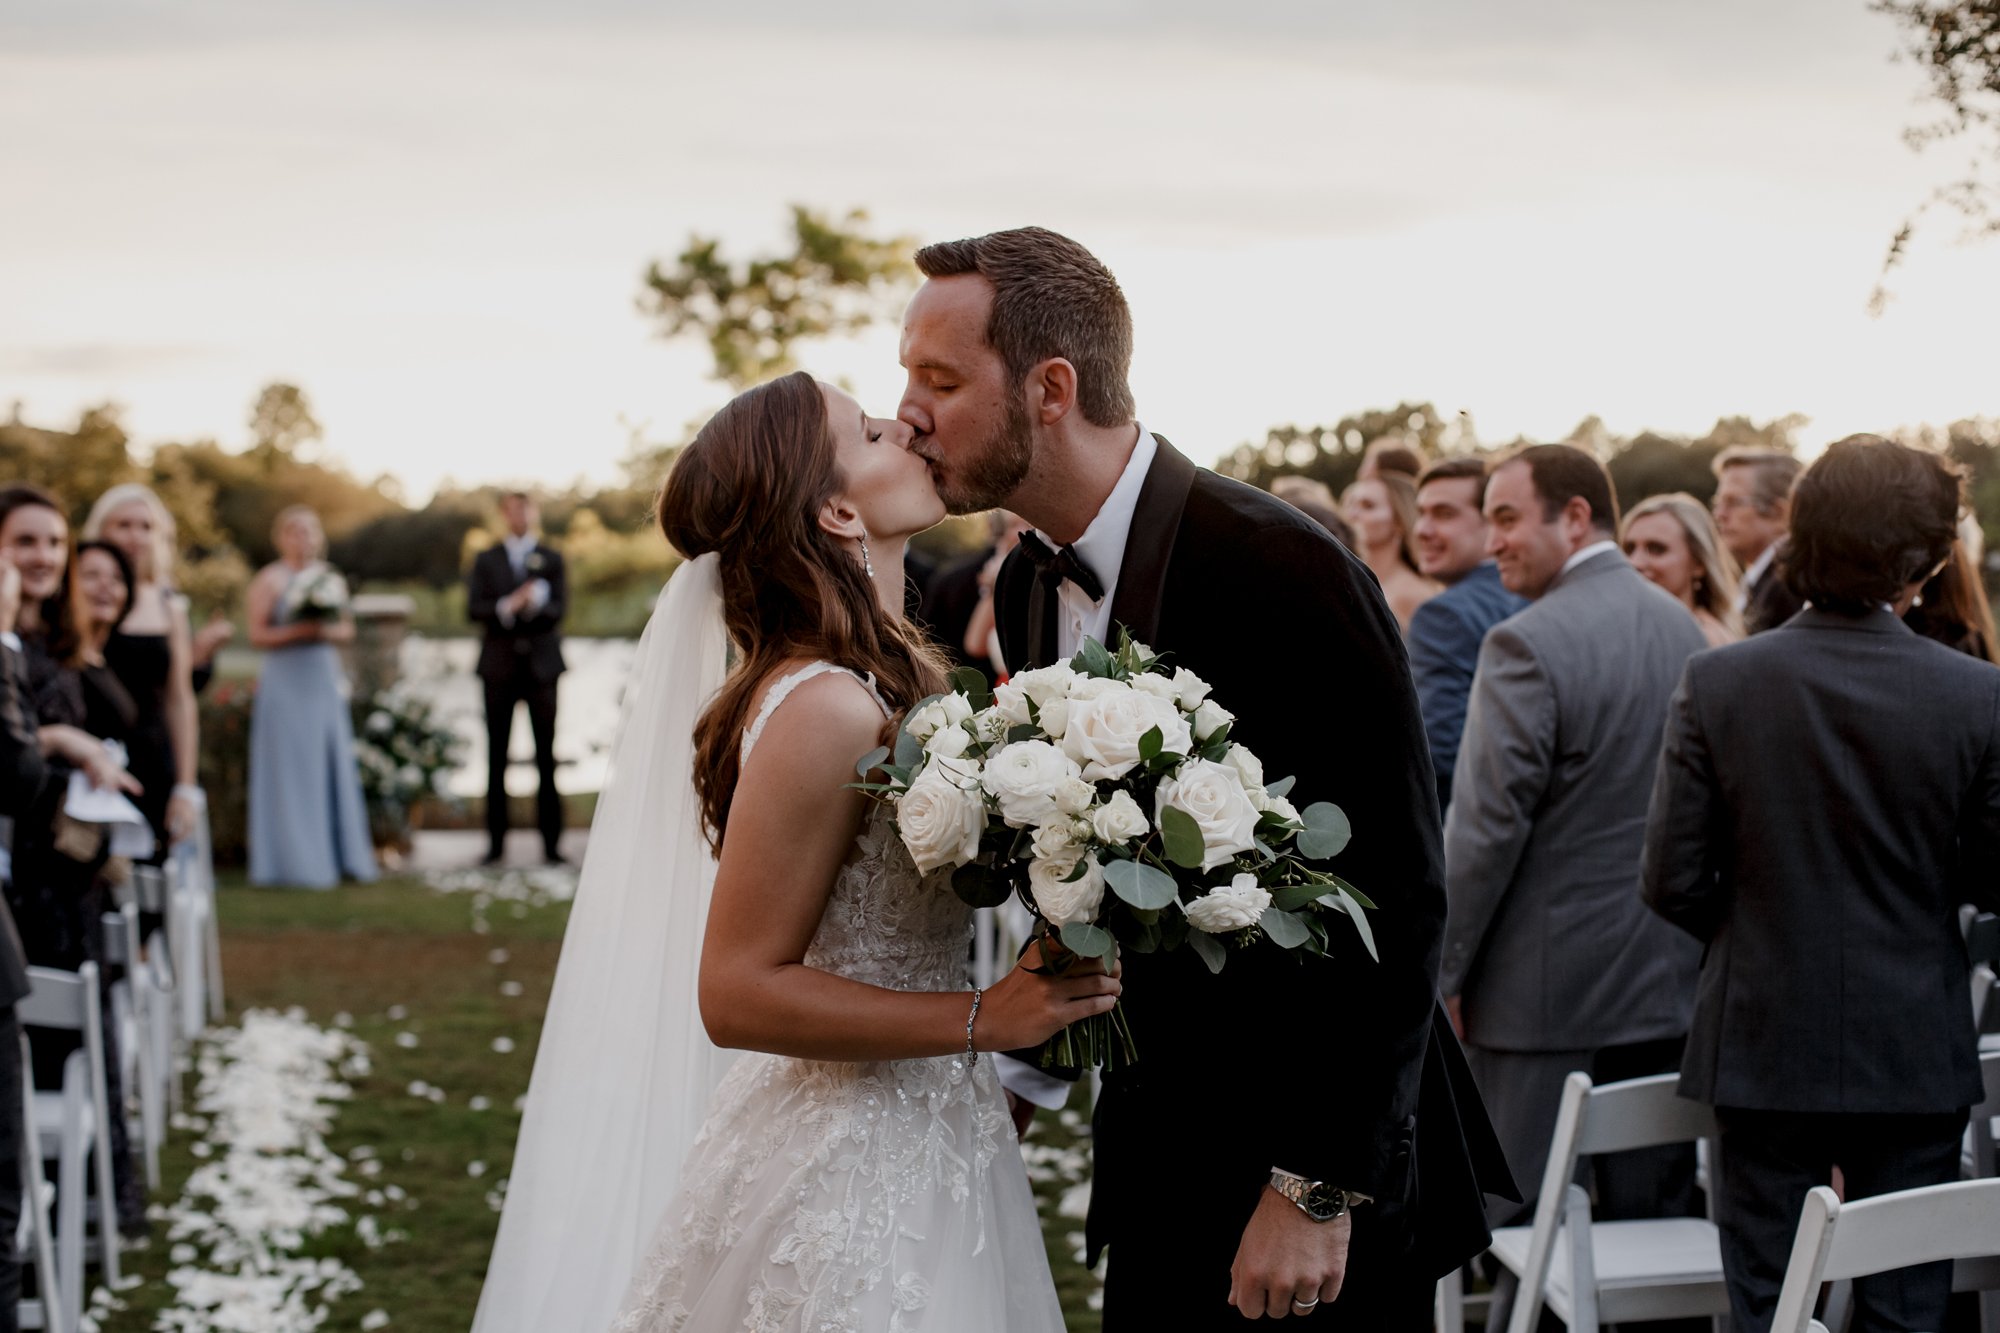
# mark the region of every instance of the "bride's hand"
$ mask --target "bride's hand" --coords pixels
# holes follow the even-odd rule
[[[1110,1012],[1122,990],[1122,963],[1115,961],[1108,975],[1093,960],[1077,960],[1066,974],[1042,974],[1034,970],[1044,967],[1039,940],[1026,951],[1017,965],[1007,976],[986,990],[972,1035],[976,1050],[1003,1051],[1038,1045],[1065,1027],[1084,1018]]]

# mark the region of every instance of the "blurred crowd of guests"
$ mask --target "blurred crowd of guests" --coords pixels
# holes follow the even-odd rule
[[[1717,457],[1712,503],[1681,493],[1650,496],[1621,517],[1609,475],[1590,454],[1563,444],[1431,463],[1397,443],[1372,447],[1344,495],[1305,477],[1280,478],[1271,489],[1325,527],[1372,571],[1405,634],[1443,811],[1449,906],[1439,983],[1526,1203],[1496,1203],[1490,1221],[1511,1226],[1531,1217],[1566,1076],[1579,1069],[1598,1082],[1679,1071],[1681,1094],[1714,1105],[1723,1134],[1718,1210],[1735,1329],[1767,1329],[1806,1192],[1837,1179],[1850,1198],[1956,1179],[1967,1109],[1982,1097],[1962,909],[2000,910],[2000,665],[1961,475],[1943,456],[1865,435],[1834,443],[1809,469],[1787,452],[1733,448]],[[1003,676],[988,610],[992,577],[1024,525],[997,513],[984,548],[926,574],[919,613],[957,660]],[[1612,1155],[1593,1170],[1599,1220],[1700,1213],[1692,1146]],[[1949,1271],[1935,1267],[1856,1283],[1857,1328],[1943,1328]]]

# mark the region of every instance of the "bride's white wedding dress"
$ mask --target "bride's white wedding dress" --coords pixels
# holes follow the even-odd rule
[[[1063,1328],[1029,1184],[992,1061],[953,1056],[856,1064],[750,1054],[738,1058],[720,1084],[649,1254],[636,1272],[613,1327],[616,1333],[718,1333],[722,1330],[878,1333],[1060,1333]],[[919,876],[880,806],[874,806],[839,876],[804,963],[842,976],[906,992],[965,989],[971,913],[942,876]],[[771,715],[803,681],[838,668],[822,662],[775,683],[742,742],[746,758]]]

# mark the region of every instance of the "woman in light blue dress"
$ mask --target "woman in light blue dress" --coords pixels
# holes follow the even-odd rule
[[[292,506],[279,514],[273,531],[280,558],[259,572],[246,595],[250,642],[266,651],[253,708],[249,776],[249,872],[252,883],[329,890],[344,878],[371,882],[378,874],[358,771],[338,644],[351,642],[355,628],[343,605],[314,611],[304,605],[313,589],[333,587],[329,568],[319,559],[325,540],[316,514],[306,506]]]

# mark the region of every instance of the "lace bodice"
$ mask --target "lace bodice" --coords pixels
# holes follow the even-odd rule
[[[883,987],[911,991],[965,989],[972,911],[951,889],[947,873],[921,876],[894,831],[885,806],[871,805],[852,853],[839,871],[817,933],[803,961],[809,966]],[[828,663],[815,663],[778,680],[767,692],[763,705],[744,734],[743,753],[746,760],[773,713],[800,684],[819,675],[846,670]],[[870,678],[856,675],[887,716],[890,711]]]

